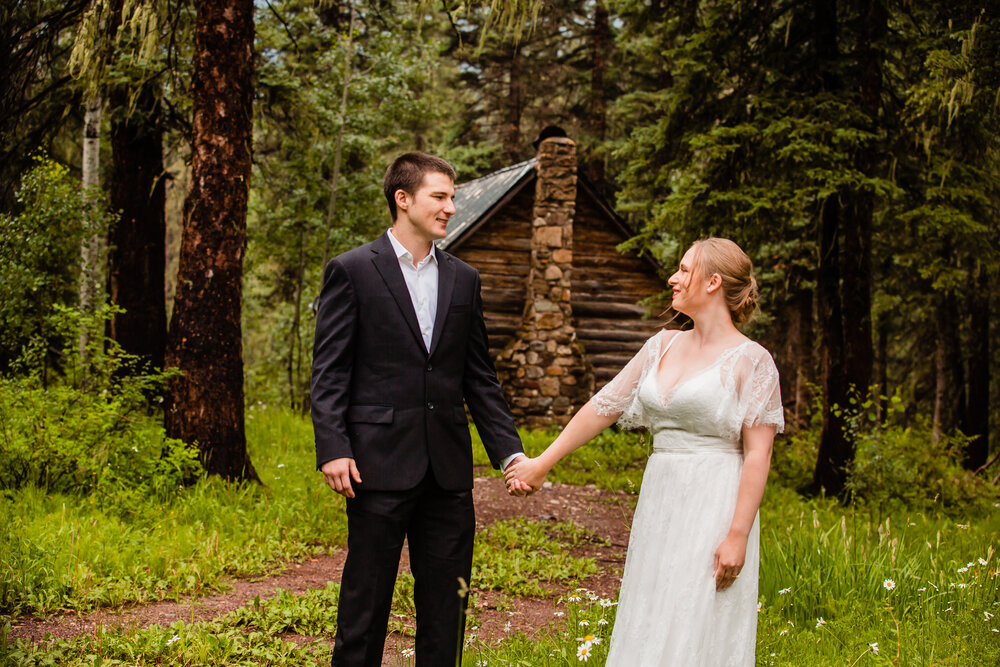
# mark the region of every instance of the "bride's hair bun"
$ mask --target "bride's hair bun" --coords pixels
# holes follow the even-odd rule
[[[695,242],[691,247],[696,250],[696,267],[704,277],[719,274],[722,280],[722,287],[733,322],[738,326],[750,321],[758,308],[759,290],[757,282],[752,274],[753,268],[751,260],[739,246],[729,239],[711,237]]]

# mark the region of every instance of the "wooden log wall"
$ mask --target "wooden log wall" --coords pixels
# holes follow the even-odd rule
[[[573,267],[571,277],[571,302],[578,338],[584,345],[586,357],[594,367],[596,389],[600,388],[615,376],[662,324],[660,318],[644,319],[647,309],[637,303],[664,291],[666,285],[648,261],[620,254],[615,248],[626,239],[621,232],[606,216],[590,196],[581,187],[577,195],[573,234]],[[653,311],[656,316],[664,309],[658,306]]]
[[[527,290],[527,283],[531,259],[532,218],[534,185],[530,183],[481,227],[468,235],[458,247],[453,250],[454,255],[477,269],[481,277],[485,319],[489,338],[491,358],[495,359],[513,337],[522,320]]]

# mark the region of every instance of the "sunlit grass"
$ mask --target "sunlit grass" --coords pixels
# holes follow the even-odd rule
[[[861,504],[847,508],[827,499],[806,499],[775,480],[767,491],[761,513],[762,554],[757,664],[802,665],[902,664],[995,665],[1000,654],[1000,511],[982,511],[982,502],[957,519],[955,507],[887,510]],[[21,612],[102,606],[220,588],[226,577],[266,573],[285,561],[344,542],[343,500],[324,487],[314,468],[311,424],[305,418],[257,406],[247,414],[252,459],[266,485],[263,489],[205,480],[166,501],[139,508],[126,520],[104,513],[83,499],[23,489],[0,500],[0,519],[13,528],[0,537],[0,600]],[[521,627],[514,616],[509,630],[487,637],[470,618],[465,665],[580,665],[579,650],[588,634],[603,641],[590,645],[588,664],[603,664],[615,612],[575,590],[578,582],[597,571],[594,560],[573,556],[571,549],[590,539],[578,526],[521,519],[496,523],[478,534],[473,587],[503,595],[540,597],[552,604],[552,619],[540,627]],[[144,665],[260,664],[322,665],[330,659],[325,644],[281,642],[276,633],[333,636],[338,585],[259,600],[211,622],[102,632],[46,647],[16,648],[0,641],[0,658],[24,665],[121,663]],[[618,491],[637,491],[649,446],[638,436],[607,433],[597,445],[583,448],[553,473],[553,481],[596,485]],[[413,619],[412,577],[399,577],[393,613]],[[529,455],[547,446],[552,434],[530,433],[523,437]],[[407,637],[413,623],[398,621],[391,627]],[[477,447],[476,464],[487,465],[485,454]],[[399,655],[398,665],[412,665],[412,657]]]

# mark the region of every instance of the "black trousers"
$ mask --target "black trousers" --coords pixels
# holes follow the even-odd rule
[[[393,591],[404,537],[408,543],[411,568],[415,580],[416,632],[416,667],[449,667],[456,665],[464,630],[466,598],[458,596],[458,577],[470,582],[475,523],[472,491],[444,491],[429,472],[417,487],[404,491],[356,491],[356,498],[346,500],[348,523],[348,553],[342,576],[332,667],[381,667]]]

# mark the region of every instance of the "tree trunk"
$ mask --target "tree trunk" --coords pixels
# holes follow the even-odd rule
[[[99,166],[100,133],[102,98],[100,94],[96,94],[85,103],[84,134],[82,156],[82,185],[84,192],[84,199],[87,204],[87,217],[88,233],[84,239],[81,250],[81,272],[79,292],[79,308],[86,313],[93,312],[101,298],[104,282],[103,275],[106,240],[101,226],[102,218],[97,212],[97,192],[100,180]],[[97,332],[85,325],[80,331],[79,348],[81,356],[86,358],[90,342]]]
[[[605,173],[605,161],[599,148],[605,137],[607,125],[607,93],[605,87],[605,75],[613,44],[613,37],[610,26],[608,10],[603,0],[597,0],[594,7],[594,19],[592,37],[592,60],[591,81],[590,128],[597,150],[592,149],[588,158],[588,174],[599,193],[607,196],[608,192]]]
[[[114,87],[108,95],[112,110],[111,141],[113,172],[111,183],[111,203],[114,210],[121,211],[121,217],[110,233],[111,246],[109,283],[111,300],[126,311],[115,315],[111,323],[111,335],[126,352],[137,355],[153,368],[163,368],[166,339],[165,280],[165,191],[159,94],[155,84],[142,84],[134,110],[128,115],[130,89],[123,86]]]
[[[938,296],[935,311],[936,316],[935,365],[935,384],[932,435],[935,442],[944,434],[952,433],[963,426],[961,422],[965,413],[964,391],[965,387],[961,365],[960,345],[958,325],[958,310],[955,294],[948,292]]]
[[[968,368],[967,435],[975,437],[966,450],[963,464],[967,469],[974,470],[986,463],[989,449],[989,416],[992,355],[991,342],[991,306],[990,302],[991,290],[994,286],[994,280],[985,269],[981,267],[969,299],[970,321],[970,344],[968,350]]]
[[[253,0],[200,0],[197,5],[193,82],[193,123],[192,186],[185,203],[185,225],[180,257],[175,301],[165,363],[183,373],[170,381],[165,420],[168,435],[192,443],[197,441],[205,471],[231,479],[259,480],[247,453],[245,433],[241,325],[242,264],[245,250],[248,188],[251,171],[253,44]]]
[[[502,136],[504,153],[508,162],[512,164],[520,160],[520,126],[522,110],[522,70],[519,45],[512,45],[508,71],[509,75],[508,97],[506,107],[506,119]]]
[[[822,491],[832,495],[840,495],[844,490],[850,465],[854,456],[854,442],[846,430],[845,411],[848,406],[848,393],[844,370],[844,339],[841,297],[840,252],[838,236],[842,211],[836,194],[826,200],[821,220],[820,254],[817,281],[817,307],[820,323],[822,385],[824,393],[823,416],[819,451],[811,491],[818,493]]]

